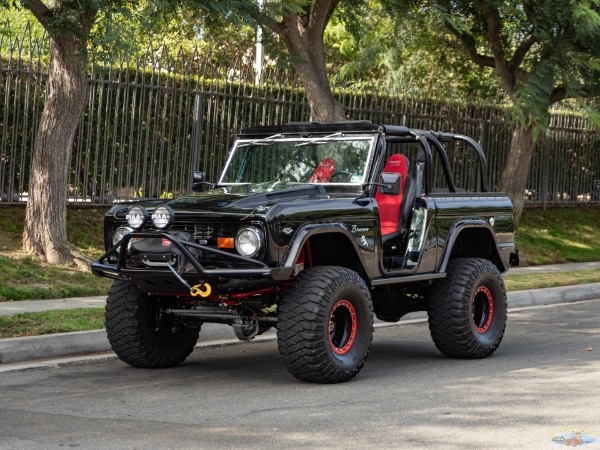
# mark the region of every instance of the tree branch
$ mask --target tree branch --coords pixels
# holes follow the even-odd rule
[[[30,11],[43,27],[47,28],[49,24],[49,18],[52,12],[41,0],[22,0],[21,4]]]
[[[550,96],[550,103],[551,105],[567,98],[567,92],[565,87],[561,85],[554,88]]]
[[[487,26],[488,30],[487,37],[496,60],[506,63],[504,48],[501,39],[501,27],[502,27],[500,15],[498,9],[486,7]]]
[[[465,54],[476,64],[483,67],[489,67],[494,68],[495,66],[494,58],[489,56],[478,53],[475,46],[475,42],[471,36],[461,33],[448,23],[444,25],[450,33],[456,37],[457,41],[458,42],[446,41],[446,44],[457,49]]]
[[[307,27],[318,31],[319,35],[323,34],[326,26],[339,2],[339,0],[315,0],[310,11],[307,11],[309,15]]]
[[[515,77],[517,81],[524,83],[528,80],[531,74],[526,70],[522,68],[516,68],[515,70],[514,68]]]
[[[534,9],[531,3],[527,2],[524,2],[523,6],[525,14],[527,19],[530,23],[534,23],[535,15]]]
[[[514,94],[516,81],[515,71],[510,68],[506,58],[504,48],[501,37],[502,22],[498,8],[487,6],[485,2],[478,0],[477,5],[485,11],[487,22],[487,38],[490,45],[495,62],[495,72],[499,75],[502,86],[510,97]]]
[[[469,45],[464,41],[459,41],[458,48],[462,51],[476,64],[480,66],[485,67],[495,68],[495,62],[494,58],[486,55],[479,54],[475,49],[474,45]]]
[[[532,34],[528,34],[519,45],[515,51],[514,55],[509,63],[509,68],[512,70],[518,69],[523,62],[528,52],[536,41],[536,38]]]
[[[272,20],[267,20],[265,25],[275,33],[279,35],[283,35],[285,31],[285,27],[283,22],[279,22]]]

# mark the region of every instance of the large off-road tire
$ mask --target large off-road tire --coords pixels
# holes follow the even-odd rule
[[[356,376],[364,365],[369,351],[373,333],[373,307],[368,289],[364,281],[356,272],[343,267],[319,266],[301,272],[288,286],[279,308],[277,328],[278,344],[285,366],[298,379],[311,382],[328,383],[344,382]]]
[[[446,356],[461,358],[483,358],[491,355],[499,346],[505,330],[507,318],[507,301],[506,292],[502,276],[494,264],[484,259],[453,259],[448,266],[447,277],[436,281],[430,294],[428,308],[429,328],[436,347]]]
[[[184,361],[192,351],[198,339],[200,326],[186,326],[175,316],[166,314],[160,304],[160,298],[153,296],[149,296],[141,292],[133,285],[126,281],[116,280],[109,291],[107,300],[105,317],[107,335],[112,348],[121,360],[133,366],[148,368],[160,368],[173,367]]]

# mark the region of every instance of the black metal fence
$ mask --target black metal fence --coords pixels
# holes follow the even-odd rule
[[[149,49],[144,56],[91,63],[88,107],[80,123],[70,166],[69,200],[73,202],[100,204],[134,199],[177,196],[190,190],[192,170],[204,170],[215,181],[224,162],[235,132],[246,126],[310,120],[310,109],[296,75],[290,71],[265,68],[263,82],[254,85],[252,64],[242,57],[231,67],[209,58],[179,54],[170,56],[166,48]],[[512,125],[508,108],[498,99],[458,99],[446,88],[422,90],[411,84],[374,89],[353,86],[347,83],[334,83],[335,96],[346,106],[347,119],[361,119],[466,134],[479,140],[487,154],[489,185],[493,188],[497,185],[510,143]],[[32,148],[47,89],[47,77],[44,69],[48,56],[46,39],[32,39],[27,33],[21,36],[0,36],[0,198],[2,202],[26,201]],[[575,112],[553,112],[548,133],[537,141],[526,196],[526,206],[545,205],[600,204],[600,144],[597,133]],[[454,152],[450,160],[458,179],[471,163],[461,152]]]

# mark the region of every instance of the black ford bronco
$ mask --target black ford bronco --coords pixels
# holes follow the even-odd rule
[[[105,253],[92,267],[94,274],[115,279],[107,297],[106,328],[112,348],[123,361],[137,367],[168,367],[182,363],[194,348],[203,322],[229,324],[243,341],[276,327],[279,350],[289,371],[300,380],[329,383],[342,382],[356,376],[365,363],[372,340],[375,315],[381,321],[395,322],[408,312],[427,311],[430,331],[437,348],[448,357],[479,358],[489,356],[499,347],[505,328],[507,312],[506,293],[501,274],[517,261],[512,204],[506,195],[487,191],[485,155],[478,144],[469,137],[359,121],[329,124],[305,123],[246,128],[237,136],[218,182],[207,183],[202,172],[194,173],[193,194],[175,199],[114,205],[105,216]],[[460,171],[461,187],[457,186],[453,176]]]

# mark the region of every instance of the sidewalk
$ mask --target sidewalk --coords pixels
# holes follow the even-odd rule
[[[9,315],[30,312],[37,312],[51,310],[71,309],[93,307],[104,307],[106,302],[106,295],[101,296],[45,300],[38,300],[18,301],[0,302],[0,315]]]
[[[600,261],[597,262],[569,263],[550,265],[535,266],[519,267],[511,268],[508,273],[511,275],[518,275],[536,273],[541,273],[562,272],[593,269],[597,269],[600,268]]]
[[[6,366],[3,363],[56,357],[75,354],[111,351],[105,330],[87,331],[88,332],[61,333],[37,336],[0,339],[0,366]],[[512,308],[596,299],[600,298],[600,283],[578,285],[523,291],[508,292],[508,306]],[[105,296],[51,300],[0,302],[0,315],[7,315],[56,309],[66,309],[88,307],[103,307],[106,300]],[[206,323],[202,327],[198,346],[229,344],[235,338],[232,328],[224,325]],[[574,263],[558,265],[527,267],[511,269],[510,274],[543,273],[600,268],[600,261],[591,263]],[[426,320],[426,312],[410,313],[398,323],[399,325]],[[376,326],[394,326],[395,324],[381,324]],[[271,331],[267,335],[273,336],[275,332]]]

